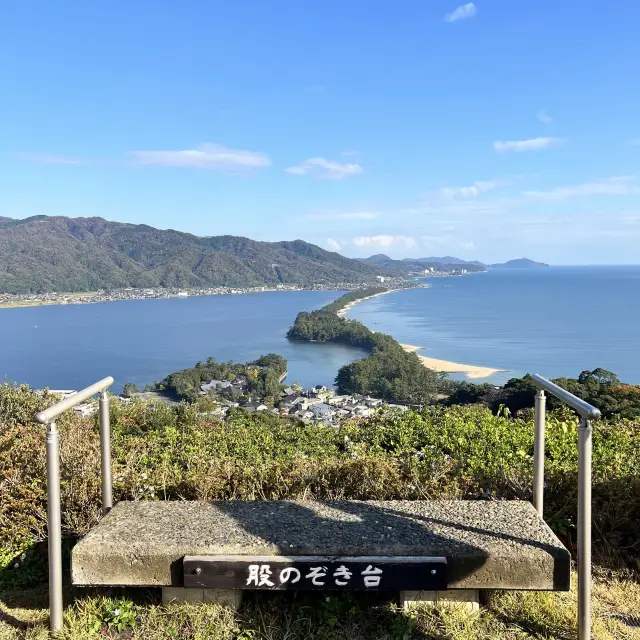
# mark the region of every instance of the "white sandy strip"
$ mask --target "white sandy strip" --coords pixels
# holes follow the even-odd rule
[[[506,370],[474,365],[464,364],[432,358],[417,354],[425,367],[440,372],[464,374],[468,379],[479,379],[488,377]],[[349,303],[342,309],[338,313],[339,316],[345,316],[356,304],[365,300],[397,291],[400,289],[391,289]],[[401,345],[407,352],[416,352],[424,348],[418,346],[402,344]]]
[[[350,302],[337,312],[337,315],[341,317],[345,316],[357,303],[373,298],[395,292],[396,291],[403,290],[405,289],[391,289],[386,291],[381,292]]]
[[[461,373],[466,375],[470,379],[474,379],[485,378],[497,373],[506,371],[501,369],[457,363],[428,357],[417,354],[420,359],[427,368],[440,372],[453,373]],[[412,345],[400,344],[407,352],[418,352],[422,347]]]

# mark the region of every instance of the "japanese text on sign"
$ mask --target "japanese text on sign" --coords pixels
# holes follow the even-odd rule
[[[250,564],[248,568],[248,576],[246,580],[246,587],[277,587],[275,580],[280,585],[297,583],[301,580],[307,580],[317,587],[332,585],[343,587],[352,584],[352,580],[360,580],[362,585],[366,588],[374,588],[379,586],[383,572],[381,568],[369,564],[364,570],[360,572],[360,577],[354,576],[353,571],[344,565],[340,565],[331,573],[327,566],[311,566],[308,572],[302,572],[294,567],[286,567],[274,572],[269,564]]]

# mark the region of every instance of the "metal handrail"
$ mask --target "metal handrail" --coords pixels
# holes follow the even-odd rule
[[[597,408],[552,382],[537,374],[532,374],[531,377],[535,385],[541,389],[546,390],[572,408],[582,417],[589,420],[595,420],[601,418],[601,411]]]
[[[542,519],[543,516],[544,467],[545,445],[545,390],[575,410],[581,417],[578,433],[578,549],[578,640],[591,640],[591,571],[592,487],[592,430],[591,420],[601,418],[600,410],[543,377],[534,373],[531,378],[539,390],[536,394],[535,402],[534,471],[534,505]]]
[[[49,584],[50,628],[54,636],[62,629],[63,623],[62,558],[61,531],[60,459],[59,434],[55,420],[60,415],[98,393],[102,394],[99,401],[99,418],[101,457],[102,501],[103,513],[107,513],[112,507],[112,486],[109,411],[109,398],[106,391],[114,382],[113,377],[106,377],[98,382],[75,393],[37,414],[35,418],[39,423],[47,425],[46,446],[47,481],[48,554],[49,558]]]

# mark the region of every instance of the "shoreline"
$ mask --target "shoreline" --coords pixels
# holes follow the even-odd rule
[[[348,303],[337,312],[338,317],[344,317],[348,312],[351,309],[357,304],[363,301],[384,295],[392,293],[396,291],[406,290],[410,289],[405,287],[406,288],[390,289],[374,294],[352,301]]]
[[[468,379],[473,380],[487,378],[498,373],[503,373],[508,370],[476,365],[466,364],[424,356],[418,353],[424,347],[399,343],[404,350],[411,353],[415,353],[425,367],[441,373],[457,373],[464,374]],[[365,300],[401,290],[407,290],[407,288],[402,289],[392,289],[350,302],[337,313],[338,316],[343,317],[357,304]]]
[[[438,372],[451,373],[459,373],[463,374],[470,379],[479,379],[486,378],[497,373],[503,373],[508,370],[475,365],[466,364],[434,358],[418,354],[423,347],[401,343],[402,348],[408,352],[415,353],[424,365],[426,367],[434,370]]]
[[[161,294],[139,295],[102,298],[99,292],[89,292],[50,294],[60,296],[60,298],[44,299],[29,299],[10,301],[0,299],[0,309],[7,309],[28,308],[48,306],[62,306],[92,304],[141,300],[156,300],[180,298],[207,297],[222,295],[240,295],[260,293],[281,292],[324,291],[344,291],[337,284],[335,288],[318,289],[308,288],[259,288],[243,290],[238,289],[220,290],[212,290],[208,292],[204,290],[175,290],[175,292],[166,292],[161,289],[154,290]]]

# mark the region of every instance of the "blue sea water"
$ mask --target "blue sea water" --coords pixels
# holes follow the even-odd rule
[[[426,280],[432,288],[400,291],[364,301],[350,310],[349,317],[361,321],[372,329],[391,334],[400,342],[424,347],[420,354],[440,359],[509,370],[484,380],[500,383],[511,377],[535,372],[548,377],[577,376],[582,370],[600,367],[613,371],[625,382],[640,384],[640,266],[566,267],[525,270],[502,270],[451,278],[434,278]]]
[[[426,280],[432,288],[400,291],[361,302],[348,313],[374,330],[389,333],[401,342],[422,346],[424,356],[509,370],[486,379],[497,384],[532,371],[549,377],[576,376],[583,370],[601,367],[614,371],[623,381],[640,384],[640,267],[569,267],[534,270],[509,270]],[[341,292],[272,292],[268,293],[9,309],[0,309],[0,377],[42,388],[80,388],[106,375],[114,375],[117,391],[126,381],[141,385],[159,380],[171,372],[213,356],[220,360],[248,361],[268,352],[280,353],[289,360],[289,381],[299,380],[303,385],[331,384],[340,366],[365,356],[363,351],[339,345],[289,343],[284,335],[299,311],[317,309],[339,296]]]
[[[284,335],[299,311],[316,309],[332,301],[342,293],[333,291],[305,291],[301,292],[272,292],[238,295],[123,301],[93,304],[0,309],[0,381],[3,377],[38,388],[78,389],[108,375],[115,377],[117,392],[127,381],[142,385],[163,379],[168,373],[190,366],[211,356],[221,361],[247,362],[272,351],[287,357],[289,369],[288,382],[298,381],[305,386],[333,383],[337,370],[343,365],[366,355],[364,351],[346,346],[290,343]]]

